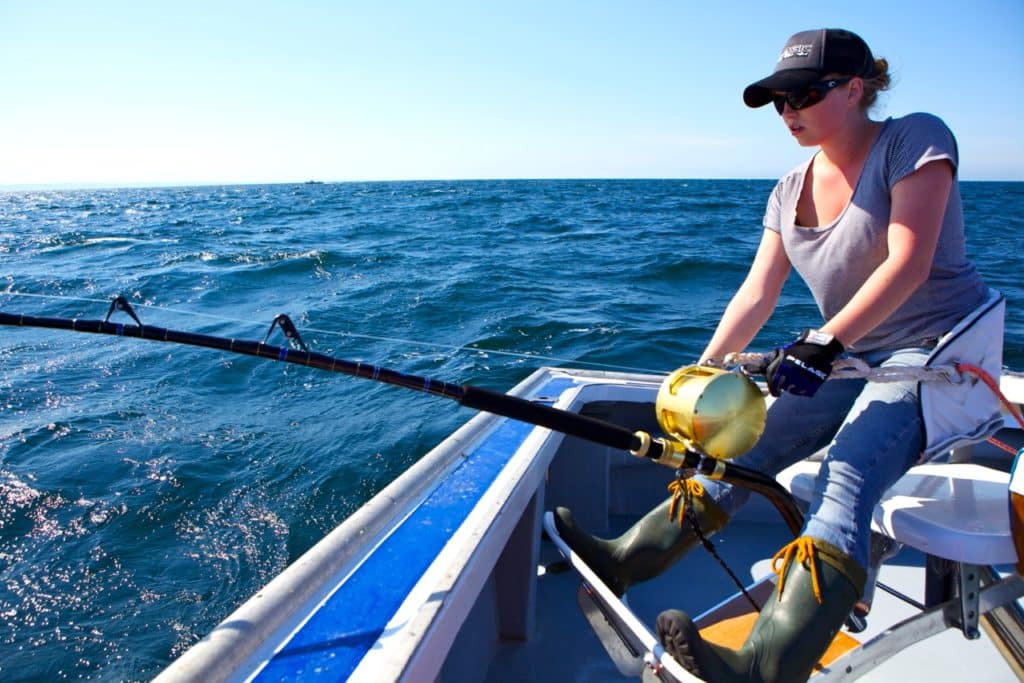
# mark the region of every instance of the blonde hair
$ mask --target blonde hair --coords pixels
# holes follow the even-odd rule
[[[891,84],[891,77],[889,71],[889,65],[886,59],[880,58],[875,60],[874,76],[868,77],[863,77],[864,91],[861,101],[861,107],[865,110],[869,109],[876,103],[878,94],[880,92],[888,90]]]

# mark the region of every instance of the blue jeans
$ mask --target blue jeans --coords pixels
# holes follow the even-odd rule
[[[923,448],[924,440],[917,381],[869,382],[857,379],[827,380],[812,398],[783,393],[769,408],[764,434],[753,449],[732,462],[773,477],[787,467],[826,447],[827,451],[818,476],[802,534],[829,542],[867,568],[872,513],[881,496],[916,462]],[[858,356],[872,367],[889,366],[922,366],[931,349],[912,348],[871,352]],[[701,477],[706,489],[731,516],[750,498],[749,490]]]

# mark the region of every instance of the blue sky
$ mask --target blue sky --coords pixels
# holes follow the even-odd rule
[[[777,177],[805,158],[770,107],[751,111],[741,103],[742,87],[768,73],[786,37],[802,29],[834,25],[854,30],[891,63],[896,82],[875,117],[929,110],[945,119],[959,138],[962,179],[1024,179],[1024,2],[1017,0],[792,3],[691,1],[573,2],[259,2],[65,2],[0,0],[0,58],[4,75],[0,101],[0,185],[126,185],[414,179],[609,177],[642,178]]]

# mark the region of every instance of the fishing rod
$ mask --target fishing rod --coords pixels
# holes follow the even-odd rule
[[[472,353],[512,357],[532,361],[548,361],[556,363],[566,363],[571,362],[577,365],[615,371],[621,371],[651,374],[664,374],[665,370],[590,361],[574,360],[544,355],[533,351],[517,352],[501,349],[487,348],[471,345],[455,345],[389,336],[373,335],[345,330],[306,328],[305,334],[314,333],[335,337],[359,339],[377,342],[394,343],[412,347],[422,347],[446,351]],[[215,320],[221,323],[232,323],[251,326],[254,321],[194,311],[187,311],[170,307],[136,303],[135,307],[175,314],[181,314]],[[48,294],[41,294],[9,290],[2,291],[3,296],[33,298],[66,301],[81,304],[97,303],[107,305],[109,300]]]
[[[633,430],[602,420],[574,413],[506,394],[468,385],[460,385],[405,373],[375,365],[342,359],[309,350],[291,319],[283,313],[275,317],[263,341],[241,340],[176,330],[143,324],[127,300],[121,295],[113,299],[105,319],[89,319],[42,317],[0,311],[0,324],[5,325],[83,332],[174,343],[215,349],[329,371],[402,387],[456,401],[463,406],[539,426],[648,459],[678,470],[692,470],[713,478],[740,485],[765,495],[775,506],[795,534],[802,526],[802,513],[789,493],[773,479],[755,471],[714,458],[695,449],[691,444],[652,435],[643,430]],[[266,343],[275,329],[280,329],[289,346],[276,346]],[[136,324],[113,322],[109,319],[117,311],[125,312]]]

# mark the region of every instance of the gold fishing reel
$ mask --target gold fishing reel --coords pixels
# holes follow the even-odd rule
[[[685,445],[718,459],[732,459],[750,450],[759,439],[764,429],[766,417],[766,404],[762,392],[750,378],[738,373],[705,366],[687,366],[674,371],[662,383],[656,401],[656,411],[659,424],[666,434]]]

